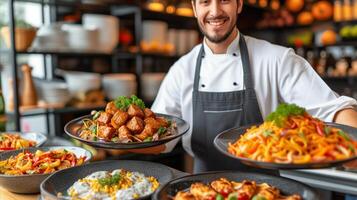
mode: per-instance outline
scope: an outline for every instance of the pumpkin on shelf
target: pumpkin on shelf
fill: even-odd
[[[286,0],[286,1],[285,5],[288,10],[295,13],[299,12],[304,6],[304,0]]]
[[[308,11],[304,11],[300,13],[299,14],[297,17],[297,23],[300,25],[307,25],[311,24],[314,20],[314,18],[312,14],[310,14],[312,13]]]
[[[315,20],[323,21],[331,19],[333,15],[333,6],[330,2],[326,1],[318,1],[312,5],[312,14]]]

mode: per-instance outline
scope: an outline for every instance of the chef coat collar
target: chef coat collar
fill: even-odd
[[[235,56],[240,56],[239,45],[239,41],[240,33],[238,30],[238,33],[236,37],[231,43],[228,47],[226,53],[227,54]],[[207,44],[206,42],[206,38],[205,38],[203,43],[204,47],[205,54],[208,56],[217,55],[223,55],[221,54],[214,54]]]

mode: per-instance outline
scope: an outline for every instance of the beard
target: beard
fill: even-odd
[[[197,23],[199,24],[199,28],[201,32],[210,42],[218,44],[219,43],[223,42],[229,38],[229,37],[232,33],[235,27],[235,24],[237,23],[233,23],[229,30],[225,33],[223,35],[219,35],[217,34],[212,36],[207,33],[204,29],[202,24],[201,23]]]

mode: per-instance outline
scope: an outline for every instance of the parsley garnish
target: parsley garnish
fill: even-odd
[[[118,183],[120,180],[121,179],[120,174],[117,173],[113,175],[113,176],[105,178],[98,179],[99,184],[101,184],[103,186],[107,185],[110,186]]]
[[[274,122],[277,126],[282,127],[285,125],[285,122],[288,117],[294,115],[302,115],[306,113],[306,111],[305,109],[300,107],[295,104],[280,104],[276,110],[276,111],[271,113],[268,115],[266,120]]]
[[[350,139],[347,135],[346,133],[341,130],[340,131],[339,129],[338,134],[344,138],[345,140],[350,141]]]
[[[142,141],[144,142],[148,142],[152,141],[153,137],[150,136],[148,137],[147,138]]]
[[[263,136],[266,137],[270,136],[272,133],[272,131],[270,130],[266,130],[263,132]]]
[[[157,132],[160,136],[161,135],[165,133],[166,132],[166,128],[164,127],[160,127]]]
[[[130,98],[123,96],[118,97],[114,102],[115,106],[119,109],[123,111],[126,111],[131,104],[132,104],[136,105],[142,109],[145,109],[145,103],[140,99],[137,96],[133,95]]]

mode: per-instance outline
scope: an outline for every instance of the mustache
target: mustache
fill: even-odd
[[[223,20],[228,19],[228,16],[222,15],[218,15],[220,16],[208,17],[205,19],[206,21],[215,20]]]

